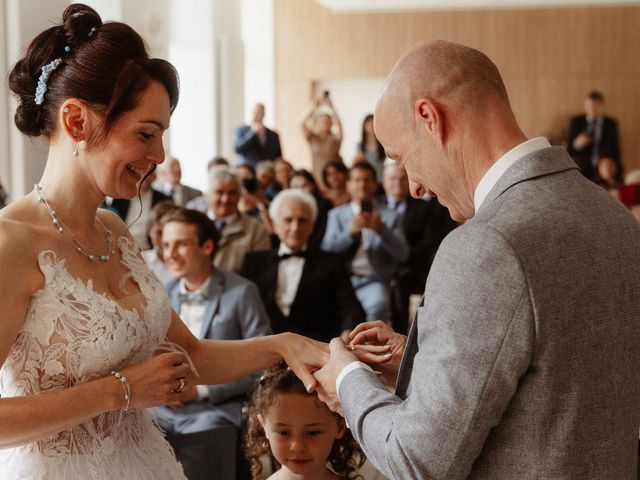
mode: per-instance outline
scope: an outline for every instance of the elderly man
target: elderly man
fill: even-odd
[[[365,319],[363,311],[355,295],[341,256],[314,248],[309,246],[309,238],[314,226],[317,210],[315,199],[309,193],[296,189],[282,191],[276,196],[269,209],[275,231],[280,241],[279,247],[269,252],[254,252],[246,255],[242,274],[257,284],[275,332],[292,331],[322,341],[328,341],[346,330],[350,330]]]
[[[255,168],[258,162],[265,160],[274,160],[282,156],[282,153],[278,133],[268,128],[264,124],[265,108],[262,103],[256,103],[252,112],[252,119],[250,124],[241,126],[236,130],[235,139],[235,150],[240,156],[240,164],[248,164]]]
[[[516,123],[502,79],[495,65],[480,51],[450,42],[438,41],[416,44],[396,64],[375,109],[375,130],[388,155],[407,170],[413,196],[436,195],[455,220],[466,222],[447,236],[440,246],[426,284],[424,304],[417,312],[399,365],[404,339],[380,322],[360,325],[354,332],[353,343],[391,343],[395,353],[382,372],[396,387],[391,393],[377,376],[360,363],[338,338],[332,341],[330,361],[316,374],[322,383],[321,396],[337,410],[336,389],[347,421],[369,459],[388,477],[402,479],[635,479],[640,418],[640,314],[640,226],[611,195],[583,177],[564,149],[550,146],[545,138],[527,139]]]
[[[184,206],[192,200],[203,194],[200,190],[190,187],[181,183],[182,175],[181,166],[178,159],[170,155],[166,157],[164,162],[158,166],[157,174],[161,189],[164,194],[171,197],[176,205],[180,206]]]
[[[204,213],[176,207],[162,218],[162,248],[164,260],[175,278],[166,284],[172,307],[195,336],[200,339],[233,340],[269,335],[271,331],[268,318],[254,284],[235,274],[214,268],[211,261],[215,251],[219,235],[212,221]],[[222,452],[217,452],[213,446],[210,451],[197,444],[193,446],[182,440],[185,435],[209,430],[211,443],[215,443],[217,432],[239,435],[242,418],[242,409],[246,395],[254,385],[257,376],[248,376],[238,380],[218,385],[194,385],[189,388],[189,401],[183,404],[156,408],[154,412],[158,423],[169,435],[169,441],[174,447],[189,479],[222,478],[220,471],[220,462],[229,470],[235,470],[235,458],[221,458]],[[230,437],[227,441],[234,449],[233,441]],[[233,473],[224,478],[237,478]],[[218,429],[226,426],[236,427],[231,429]]]
[[[241,269],[246,252],[269,250],[271,246],[268,232],[261,222],[247,215],[240,213],[238,209],[238,204],[241,194],[241,181],[236,171],[229,167],[223,166],[212,167],[209,173],[209,185],[206,194],[208,202],[206,213],[215,223],[221,234],[214,258],[215,266],[224,270],[236,272]]]

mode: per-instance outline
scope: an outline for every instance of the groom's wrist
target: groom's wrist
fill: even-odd
[[[339,400],[340,398],[339,392],[340,386],[343,380],[348,374],[354,370],[362,368],[370,371],[374,371],[370,366],[362,362],[358,361],[353,361],[342,368],[336,379],[336,393]]]

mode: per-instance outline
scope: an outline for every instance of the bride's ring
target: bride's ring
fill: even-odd
[[[183,389],[185,385],[185,382],[183,378],[179,378],[177,379],[179,382],[179,386],[171,391],[173,392],[171,393],[180,393]]]
[[[354,352],[356,349],[355,345],[351,344],[348,344],[348,349],[352,352]]]

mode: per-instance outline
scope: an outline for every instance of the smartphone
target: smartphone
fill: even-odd
[[[249,193],[254,193],[258,190],[258,186],[256,178],[252,177],[247,177],[242,180],[242,183],[245,190]]]
[[[367,212],[369,213],[373,211],[373,205],[371,200],[369,199],[363,199],[361,202],[361,211],[363,212]]]

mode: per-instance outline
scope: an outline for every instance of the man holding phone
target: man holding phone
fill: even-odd
[[[359,300],[366,313],[367,321],[390,319],[388,286],[399,266],[408,257],[408,248],[402,232],[401,217],[394,211],[383,205],[375,205],[374,198],[377,186],[375,170],[367,162],[353,164],[349,172],[347,187],[353,202],[332,209],[329,213],[326,232],[321,247],[325,250],[344,254],[347,258],[352,284]]]

